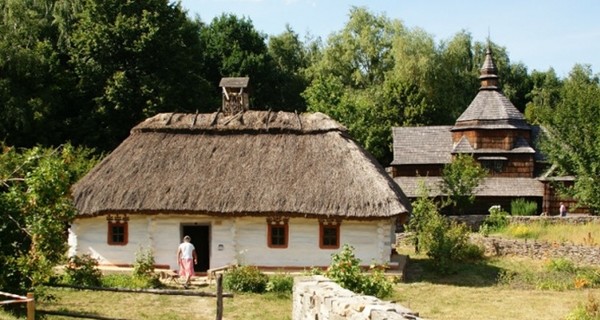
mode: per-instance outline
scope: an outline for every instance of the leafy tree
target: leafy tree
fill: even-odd
[[[541,142],[542,150],[550,162],[558,167],[557,174],[575,175],[576,179],[574,185],[566,191],[583,205],[590,207],[595,212],[599,212],[600,208],[600,124],[597,120],[600,116],[600,78],[592,73],[590,66],[576,65],[565,81],[560,91],[560,100],[556,106],[543,109],[539,113],[541,122],[546,130],[546,134]]]
[[[209,85],[201,75],[203,70],[201,54],[203,49],[199,37],[201,25],[198,21],[190,21],[179,3],[171,3],[167,0],[138,1],[134,0],[82,0],[82,10],[77,13],[68,42],[67,51],[76,86],[74,103],[71,107],[77,109],[72,120],[78,134],[72,141],[100,147],[105,150],[113,148],[125,138],[132,126],[147,117],[160,112],[205,110],[211,107],[203,100],[209,89]]]
[[[250,99],[251,108],[258,109],[278,108],[277,99],[273,89],[278,78],[271,73],[275,67],[265,42],[266,36],[255,29],[250,19],[237,17],[231,14],[224,14],[219,17],[214,18],[212,22],[201,30],[200,36],[204,50],[203,56],[204,74],[213,87],[212,101],[216,102],[215,107],[220,106],[221,92],[218,86],[222,77],[250,77],[250,84],[252,92]]]
[[[400,123],[397,110],[394,106],[387,103],[385,96],[381,89],[384,84],[386,74],[393,66],[391,51],[394,36],[404,29],[398,21],[392,22],[383,15],[377,16],[369,13],[365,8],[351,8],[350,18],[343,30],[330,36],[327,44],[318,58],[306,71],[311,83],[303,95],[307,102],[309,111],[317,111],[325,113],[347,126],[351,134],[369,151],[382,162],[388,162],[391,158],[391,137],[389,133],[392,126]]]
[[[562,81],[557,76],[554,70],[551,67],[548,71],[542,72],[534,70],[531,74],[531,80],[533,87],[529,94],[528,98],[531,100],[527,105],[525,111],[525,116],[530,123],[539,124],[539,113],[546,109],[552,108],[558,104],[560,99],[560,91],[562,87]]]
[[[61,120],[54,117],[57,111],[55,107],[63,105],[62,93],[63,73],[61,66],[62,60],[56,48],[57,28],[51,24],[54,20],[52,7],[54,1],[0,1],[0,66],[0,131],[0,139],[7,143],[25,146],[32,146],[38,143],[52,143],[57,141],[61,131]]]
[[[270,37],[268,44],[268,52],[273,62],[277,68],[273,72],[277,78],[274,91],[280,109],[287,110],[295,110],[302,111],[306,110],[306,104],[301,95],[308,85],[305,74],[305,70],[308,66],[308,54],[307,50],[299,39],[298,35],[288,25],[283,33],[279,35]]]
[[[65,237],[67,224],[75,214],[70,197],[70,186],[93,166],[95,159],[90,156],[92,150],[77,148],[67,144],[55,149],[36,148],[20,151],[3,145],[0,160],[0,263],[3,267],[0,271],[0,290],[11,291],[18,289],[23,292],[47,281],[55,265],[65,259],[66,245]]]
[[[440,189],[442,193],[447,195],[444,205],[449,205],[460,213],[467,206],[471,204],[475,201],[475,190],[487,174],[487,170],[481,167],[478,162],[469,155],[459,155],[454,158],[452,162],[444,166],[442,173],[442,180],[440,184]]]

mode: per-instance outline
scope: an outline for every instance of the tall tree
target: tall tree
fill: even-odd
[[[281,109],[304,111],[307,105],[301,95],[308,85],[305,74],[305,70],[309,63],[307,55],[307,50],[299,39],[298,34],[293,31],[288,25],[283,33],[269,38],[268,45],[268,51],[270,56],[276,67],[273,71],[277,79],[275,83],[274,94]]]
[[[57,30],[52,24],[54,20],[52,13],[53,1],[0,1],[0,115],[0,139],[7,143],[25,146],[32,146],[38,143],[52,143],[57,142],[61,124],[60,120],[51,118],[55,112],[54,107],[62,105],[64,101],[61,88],[64,71],[61,67],[61,59],[55,45],[56,41]]]
[[[554,70],[551,67],[548,71],[542,72],[534,70],[530,75],[532,84],[533,87],[528,96],[529,102],[526,107],[525,112],[525,116],[530,123],[539,124],[539,113],[546,109],[552,108],[557,105],[560,99],[560,91],[562,87],[562,81],[557,76]]]
[[[368,150],[382,162],[389,162],[391,155],[390,147],[391,143],[390,127],[399,123],[398,114],[394,107],[385,102],[385,97],[382,90],[387,72],[393,68],[393,61],[390,50],[396,34],[404,31],[399,21],[391,21],[382,15],[373,15],[364,8],[353,8],[350,12],[350,18],[343,30],[331,36],[318,59],[306,70],[311,83],[303,95],[307,102],[308,110],[324,112],[348,127],[351,134]]]
[[[211,107],[204,99],[209,91],[209,85],[201,75],[203,69],[201,55],[203,49],[199,37],[201,22],[189,20],[179,3],[171,3],[167,0],[83,0],[82,10],[77,15],[68,44],[68,53],[76,84],[76,105],[72,106],[80,111],[72,121],[79,135],[74,140],[79,143],[98,146],[102,149],[111,149],[124,139],[133,125],[145,118],[158,112],[206,110]]]
[[[590,66],[576,65],[572,70],[560,91],[560,99],[557,105],[551,108],[545,108],[539,112],[540,120],[547,133],[542,140],[541,147],[550,162],[557,166],[559,174],[576,175],[575,184],[567,191],[583,205],[588,206],[596,213],[600,212],[600,121],[600,80],[598,75],[593,75]]]
[[[222,77],[250,77],[250,85],[252,93],[250,97],[251,109],[278,109],[277,96],[273,89],[277,79],[273,75],[272,71],[275,67],[268,52],[267,46],[265,42],[266,36],[255,29],[250,19],[239,18],[231,14],[224,14],[213,19],[211,23],[201,30],[201,37],[204,50],[203,56],[204,72],[213,89],[211,97],[215,108],[219,106],[221,92],[218,86]]]

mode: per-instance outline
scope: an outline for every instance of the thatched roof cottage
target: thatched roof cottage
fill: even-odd
[[[366,263],[389,261],[397,218],[408,213],[409,204],[401,190],[375,159],[351,138],[344,127],[324,114],[253,111],[242,112],[232,115],[220,113],[204,114],[160,114],[146,120],[132,129],[129,137],[73,187],[72,192],[78,214],[71,227],[72,250],[78,254],[90,253],[104,264],[131,265],[135,260],[135,252],[141,247],[153,249],[157,267],[176,268],[175,251],[183,235],[190,235],[200,257],[197,271],[238,263],[274,268],[327,266],[333,253],[344,243],[352,244],[358,257]]]

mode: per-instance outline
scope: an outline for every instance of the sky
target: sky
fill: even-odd
[[[434,37],[437,43],[450,39],[458,32],[465,30],[470,33],[475,41],[486,41],[488,37],[497,44],[505,47],[512,62],[521,62],[530,70],[547,71],[551,66],[560,77],[566,77],[576,63],[590,65],[594,74],[600,73],[600,0],[490,0],[486,1],[462,0],[381,0],[359,1],[323,0],[181,0],[181,4],[191,17],[199,17],[202,22],[209,23],[216,17],[226,13],[251,19],[256,30],[268,35],[278,35],[285,31],[286,24],[302,37],[309,34],[315,37],[321,37],[325,44],[329,35],[342,29],[347,22],[351,6],[364,7],[374,14],[384,14],[387,18],[401,20],[406,27],[422,29]]]

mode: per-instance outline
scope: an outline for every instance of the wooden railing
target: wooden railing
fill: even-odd
[[[35,320],[35,301],[33,293],[27,293],[26,297],[0,291],[0,295],[6,297],[13,298],[10,300],[6,300],[0,301],[0,305],[19,303],[27,303],[27,320]]]

